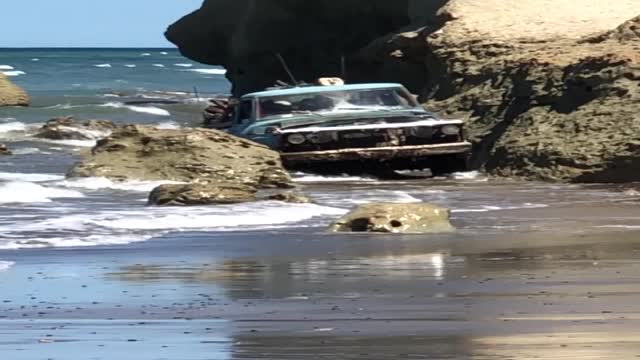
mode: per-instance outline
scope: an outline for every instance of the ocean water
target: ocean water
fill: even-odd
[[[515,210],[532,211],[584,202],[622,200],[626,195],[599,188],[587,189],[575,186],[519,183],[497,183],[476,172],[455,175],[446,179],[386,182],[366,177],[332,177],[300,173],[293,174],[303,190],[316,200],[316,204],[293,205],[275,202],[173,209],[146,207],[147,193],[161,182],[143,182],[115,183],[105,178],[65,179],[65,173],[79,158],[79,152],[94,145],[96,141],[47,141],[32,137],[38,127],[53,117],[71,115],[79,119],[105,119],[123,123],[146,123],[167,128],[198,125],[201,120],[200,113],[208,97],[228,93],[230,88],[222,68],[197,64],[180,56],[175,49],[63,49],[59,50],[31,49],[26,50],[0,50],[0,70],[30,93],[34,104],[27,108],[0,108],[0,143],[6,143],[14,152],[14,156],[0,157],[0,250],[57,247],[79,247],[134,243],[173,234],[179,237],[194,231],[279,230],[320,231],[338,217],[357,205],[373,201],[416,202],[427,201],[451,208],[456,225],[463,231],[471,232],[500,230],[517,231],[563,225],[570,228],[582,220],[553,218],[542,221],[534,216],[523,219]],[[613,212],[588,226],[630,227],[639,225],[636,217],[621,218]],[[0,258],[0,271],[8,269],[11,264]]]

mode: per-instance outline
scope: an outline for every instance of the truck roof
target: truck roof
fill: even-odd
[[[273,97],[278,96],[299,95],[323,92],[348,91],[359,90],[379,89],[396,88],[401,88],[402,84],[392,83],[366,83],[362,84],[337,85],[329,86],[308,86],[271,90],[252,93],[242,96],[242,99],[254,97]]]

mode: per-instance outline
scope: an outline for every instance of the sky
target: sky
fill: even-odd
[[[166,27],[183,16],[199,8],[204,0],[0,0],[0,47],[173,47],[163,36]]]

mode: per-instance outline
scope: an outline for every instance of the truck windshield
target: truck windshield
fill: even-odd
[[[386,89],[371,89],[343,91],[319,91],[313,93],[260,98],[257,114],[257,120],[281,115],[301,113],[335,113],[344,112],[407,109],[415,108],[418,104],[412,95],[402,88],[390,88]]]

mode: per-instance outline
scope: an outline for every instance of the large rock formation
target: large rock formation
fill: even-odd
[[[26,92],[10,82],[6,76],[0,72],[0,106],[29,106],[30,100]]]
[[[507,3],[502,0],[354,0],[344,1],[322,0],[311,1],[207,0],[201,9],[177,22],[167,31],[167,37],[179,46],[185,55],[201,62],[226,66],[236,94],[262,88],[287,77],[273,54],[282,53],[299,80],[311,81],[320,76],[340,75],[340,55],[346,55],[348,82],[377,81],[401,82],[420,95],[427,107],[444,115],[468,119],[468,131],[475,145],[472,164],[496,175],[558,181],[607,182],[640,181],[640,102],[640,19],[624,22],[640,12],[640,0],[630,0],[608,3],[597,0],[527,0]]]
[[[336,232],[362,232],[385,233],[428,233],[449,232],[455,230],[449,221],[450,213],[448,209],[443,208],[423,203],[412,203],[408,204],[398,203],[370,203],[358,207],[334,223],[329,229],[329,231]]]
[[[206,0],[201,9],[185,17],[170,27],[166,34],[167,38],[179,47],[184,55],[199,62],[216,65],[223,65],[228,69],[227,76],[234,84],[234,93],[241,94],[273,85],[278,80],[290,80],[276,56],[279,52],[287,61],[298,80],[310,81],[323,76],[342,75],[341,57],[351,55],[374,39],[385,35],[410,23],[408,8],[410,0],[330,0],[310,1],[288,0]],[[351,78],[363,75],[359,66],[348,66]]]
[[[265,146],[215,130],[197,129],[158,129],[148,126],[131,125],[116,129],[109,137],[98,141],[91,153],[87,153],[84,160],[69,171],[68,177],[105,177],[116,180],[142,180],[147,181],[168,180],[180,182],[204,184],[218,183],[247,186],[255,188],[285,188],[292,187],[292,181],[281,165],[279,155]]]

